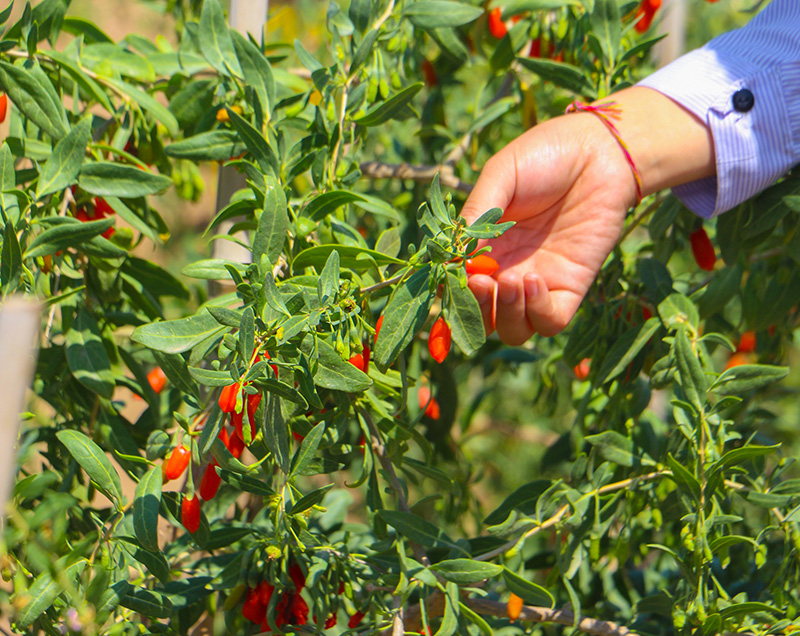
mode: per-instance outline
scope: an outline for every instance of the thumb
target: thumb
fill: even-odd
[[[461,214],[469,223],[473,222],[488,210],[494,208],[506,209],[512,201],[516,188],[516,163],[513,153],[504,149],[488,160],[483,169],[475,186],[463,206]]]

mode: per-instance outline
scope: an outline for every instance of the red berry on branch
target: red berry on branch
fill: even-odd
[[[169,481],[179,478],[186,470],[191,459],[191,451],[181,444],[174,449],[164,465],[163,472],[164,481]]]
[[[348,622],[348,628],[352,629],[356,628],[361,622],[365,616],[365,613],[360,611],[355,612],[350,618]]]
[[[216,460],[212,460],[212,462],[207,465],[202,477],[199,489],[199,496],[205,501],[209,501],[215,497],[219,489],[221,482],[221,478],[216,469],[217,464]]]
[[[200,528],[200,519],[201,503],[199,498],[195,495],[191,497],[184,495],[181,505],[181,523],[188,532],[194,534]]]
[[[690,238],[691,246],[695,261],[700,268],[705,271],[713,271],[716,260],[716,256],[714,248],[704,228],[701,228],[691,233]]]
[[[488,17],[488,28],[491,35],[497,39],[502,39],[507,33],[507,27],[502,18],[502,8],[496,7],[489,12]]]
[[[481,254],[473,258],[467,259],[465,268],[468,276],[479,274],[491,276],[500,268],[496,260],[489,256],[484,254]]]
[[[575,375],[577,379],[581,381],[585,380],[588,376],[590,371],[590,367],[591,359],[585,357],[579,364],[575,366],[573,370]]]
[[[428,346],[429,352],[432,358],[441,364],[446,358],[449,353],[451,346],[451,331],[449,326],[442,316],[433,323],[430,331],[428,341]]]
[[[221,410],[225,413],[229,413],[233,412],[236,406],[237,399],[240,388],[240,383],[233,383],[235,384],[228,385],[223,388],[219,396],[218,403]]]
[[[755,351],[757,342],[756,341],[756,335],[754,331],[746,331],[742,333],[740,339],[739,344],[737,348],[737,352],[750,353]]]
[[[8,104],[8,100],[7,95],[4,93],[0,95],[0,124],[4,123],[7,115]]]
[[[256,589],[249,588],[242,608],[242,614],[245,618],[254,623],[260,623],[265,620],[267,608],[261,601],[259,593]]]
[[[162,391],[166,384],[167,378],[163,370],[159,367],[154,367],[147,375],[148,382],[155,393],[158,394]]]
[[[433,420],[438,420],[440,417],[440,407],[436,399],[431,397],[431,390],[426,386],[420,386],[418,393],[419,408],[424,410],[424,415]]]

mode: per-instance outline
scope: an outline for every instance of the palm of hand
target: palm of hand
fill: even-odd
[[[470,287],[478,298],[488,332],[496,328],[501,339],[508,344],[521,344],[535,332],[548,336],[559,332],[568,324],[619,236],[626,211],[632,198],[631,172],[611,137],[600,123],[587,120],[585,115],[557,118],[529,131],[496,155],[487,165],[465,207],[465,217],[476,216],[492,206],[505,208],[503,220],[517,222],[501,238],[484,243],[492,246],[492,256],[501,267],[494,278],[477,275],[470,278]]]

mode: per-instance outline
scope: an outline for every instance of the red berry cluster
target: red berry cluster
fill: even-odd
[[[305,586],[305,576],[299,565],[293,564],[289,569],[289,575],[294,585],[294,591],[283,591],[275,607],[274,618],[274,625],[279,629],[286,625],[300,626],[308,624],[309,606],[301,594]],[[247,590],[244,603],[242,607],[242,615],[251,622],[259,624],[262,632],[271,632],[272,628],[267,617],[269,604],[275,591],[275,586],[267,581],[262,581],[258,586]],[[333,627],[336,622],[335,614],[326,621],[325,628]]]

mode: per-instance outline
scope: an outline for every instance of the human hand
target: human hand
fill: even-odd
[[[520,345],[536,333],[546,336],[555,335],[567,326],[620,235],[627,209],[636,202],[636,188],[632,170],[614,137],[597,116],[589,113],[577,113],[552,119],[525,132],[487,162],[461,214],[471,223],[487,210],[496,207],[504,209],[503,220],[517,223],[499,238],[480,242],[493,247],[491,255],[501,267],[493,276],[473,275],[468,283],[480,305],[488,334],[496,329],[501,340],[510,345]],[[674,102],[651,89],[633,88],[614,96],[625,116],[616,123],[632,154],[642,176],[644,193],[714,174],[713,144],[707,129],[696,118]]]

